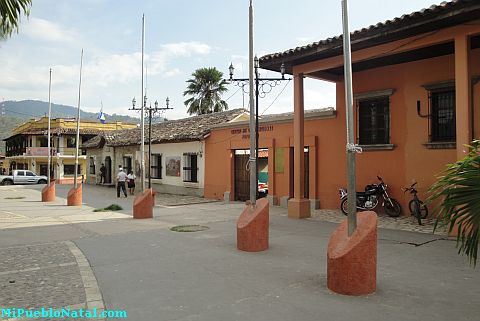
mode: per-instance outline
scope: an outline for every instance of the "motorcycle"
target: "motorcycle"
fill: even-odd
[[[368,210],[373,210],[379,203],[380,198],[383,198],[382,206],[384,209],[386,214],[392,217],[398,217],[401,213],[401,207],[399,203],[395,199],[390,197],[387,192],[387,187],[388,187],[380,176],[376,176],[380,182],[379,184],[371,184],[366,186],[364,192],[356,192],[357,200],[357,210],[363,211]],[[346,215],[348,214],[347,191],[346,189],[341,189],[339,190],[341,201],[341,208],[342,212]]]

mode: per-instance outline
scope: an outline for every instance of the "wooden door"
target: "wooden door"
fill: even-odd
[[[246,169],[247,164],[249,159],[249,155],[241,155],[235,154],[234,171],[234,182],[235,196],[235,200],[240,201],[247,201],[250,197],[249,185],[250,181],[250,173]]]

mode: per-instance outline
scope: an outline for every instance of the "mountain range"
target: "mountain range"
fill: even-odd
[[[33,118],[38,118],[48,114],[48,102],[33,100],[25,100],[21,101],[6,101],[0,102],[0,116],[10,116],[27,120]],[[52,118],[77,118],[77,107],[57,104],[52,103]],[[128,116],[115,114],[110,115],[105,113],[105,115],[107,122],[119,121],[133,123],[138,123],[140,119]],[[81,110],[80,115],[80,119],[91,120],[96,120],[99,114],[97,113],[88,112]]]
[[[5,155],[5,144],[3,140],[11,135],[13,129],[27,120],[34,118],[39,118],[48,114],[48,102],[32,100],[25,100],[21,101],[0,101],[0,155]],[[77,107],[56,104],[52,104],[52,118],[77,118]],[[113,115],[105,114],[106,122],[114,122],[119,121],[129,123],[139,123],[140,119],[124,115],[112,114]],[[85,120],[97,120],[98,113],[85,112],[81,110],[80,117]]]

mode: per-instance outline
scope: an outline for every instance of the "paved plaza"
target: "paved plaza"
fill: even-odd
[[[127,310],[129,320],[349,320],[477,320],[480,313],[480,276],[478,271],[469,266],[467,259],[456,254],[455,242],[442,233],[434,235],[428,230],[432,225],[418,228],[410,218],[395,219],[379,217],[378,246],[377,292],[369,296],[353,297],[338,295],[326,289],[326,250],[329,237],[343,216],[338,211],[315,211],[309,220],[289,220],[283,207],[270,207],[270,249],[264,252],[248,253],[236,250],[236,220],[245,205],[235,202],[228,204],[208,200],[159,195],[153,219],[139,220],[131,219],[133,197],[117,199],[113,189],[99,186],[84,186],[84,204],[81,208],[65,206],[68,186],[57,186],[57,201],[47,204],[40,202],[39,187],[4,186],[0,191],[0,307],[90,307]],[[170,230],[174,225],[205,225],[208,230],[192,233],[178,233]],[[92,212],[96,208],[104,207],[114,202],[125,208],[118,212]]]

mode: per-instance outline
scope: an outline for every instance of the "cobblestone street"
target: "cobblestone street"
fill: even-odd
[[[431,218],[423,219],[421,227],[412,215],[396,217],[390,217],[380,213],[378,216],[377,226],[380,228],[390,229],[433,234],[434,228],[435,220]],[[310,220],[315,220],[335,223],[339,223],[347,217],[339,210],[326,210],[322,209],[313,211]],[[438,227],[434,234],[439,235],[448,235],[443,227]]]
[[[87,261],[81,252],[72,242],[65,242],[19,246],[4,248],[0,248],[0,295],[0,308],[15,307],[26,309],[57,308],[83,309],[90,307],[96,307],[100,312],[104,308],[103,300],[95,278]],[[27,320],[14,318],[10,320]],[[51,320],[47,317],[40,320]]]

